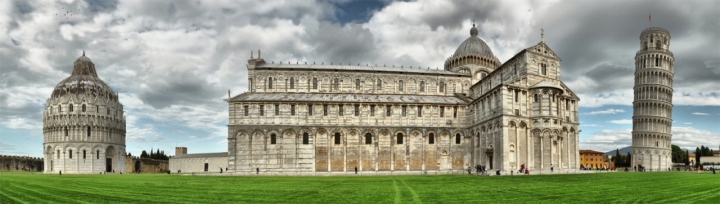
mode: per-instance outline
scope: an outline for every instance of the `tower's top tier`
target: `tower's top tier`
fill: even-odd
[[[659,27],[649,27],[642,31],[640,36],[641,46],[640,51],[669,51],[670,40],[671,38],[669,31],[663,28]]]

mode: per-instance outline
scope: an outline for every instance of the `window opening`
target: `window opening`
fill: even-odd
[[[268,82],[268,88],[271,89],[273,88],[273,81],[272,77],[269,77]]]
[[[355,82],[355,88],[356,90],[360,90],[360,79],[356,79]]]
[[[456,118],[457,118],[457,107],[453,107],[453,117]]]
[[[460,144],[461,142],[461,138],[460,134],[456,134],[455,142],[456,144]]]
[[[372,144],[372,135],[370,133],[366,133],[365,138],[365,144]]]
[[[90,137],[91,135],[91,128],[89,127],[87,127],[87,137]]]
[[[386,107],[386,116],[391,116],[391,107],[392,106],[388,105]]]
[[[244,116],[249,116],[249,106],[245,105],[247,106],[244,106]]]
[[[403,144],[403,135],[402,133],[398,133],[397,136],[397,140],[396,138],[397,144]]]
[[[313,115],[313,105],[309,105],[308,103],[308,115],[311,116]]]
[[[379,79],[377,81],[377,88],[378,90],[382,90],[382,81],[383,80]]]
[[[407,106],[402,106],[401,109],[402,109],[401,112],[401,116],[405,117],[406,115],[406,110]]]
[[[264,105],[260,105],[260,116],[264,116]]]
[[[420,92],[425,92],[425,83],[426,82],[422,81],[420,83]]]
[[[534,102],[539,102],[539,95],[538,94],[534,94]]]
[[[64,132],[65,132],[65,136],[68,136],[68,132],[69,132],[67,127],[65,127]]]
[[[440,106],[440,117],[444,117],[444,106]]]
[[[83,150],[83,159],[86,159],[86,150]]]
[[[334,144],[341,144],[341,138],[340,133],[335,133],[334,142]]]
[[[432,133],[430,133],[428,139],[429,144],[434,144],[434,134]]]
[[[271,144],[276,144],[276,134],[271,134]]]
[[[444,82],[440,82],[439,88],[439,92],[444,92],[445,86]]]
[[[86,105],[84,104],[82,104],[82,112],[86,112]]]
[[[275,107],[275,115],[279,115],[280,113],[279,104],[276,104]]]
[[[323,105],[323,115],[326,116],[328,115],[328,105]]]
[[[308,133],[303,133],[303,141],[302,139],[303,144],[309,144],[309,137]]]
[[[290,89],[294,89],[294,85],[295,85],[294,81],[294,77],[291,77],[290,80]]]
[[[291,115],[295,115],[295,105],[291,105]]]
[[[343,116],[344,110],[343,109],[343,105],[339,105],[338,108],[339,106],[338,112],[339,116]]]
[[[354,114],[355,116],[359,116],[359,105],[354,105]]]
[[[515,102],[519,102],[519,91],[517,90],[515,90]]]
[[[72,159],[72,150],[69,150],[69,158]]]
[[[73,104],[70,104],[69,107],[69,112],[72,113],[73,111]]]
[[[313,89],[317,89],[318,85],[317,78],[313,78],[313,83],[312,81],[313,85]]]
[[[338,89],[339,91],[339,79],[337,78],[335,78],[333,84],[333,89],[337,91]]]
[[[403,81],[401,80],[399,80],[398,85],[398,89],[399,91],[403,91]]]
[[[371,105],[370,108],[370,116],[375,116],[375,105]]]
[[[418,117],[422,117],[422,106],[418,106],[418,111],[417,109]]]
[[[96,150],[96,159],[99,159],[99,150]]]

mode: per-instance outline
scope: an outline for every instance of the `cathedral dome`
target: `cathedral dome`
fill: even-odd
[[[488,45],[481,39],[477,37],[478,31],[474,24],[470,31],[471,36],[462,43],[460,45],[452,56],[458,56],[475,54],[491,56],[495,57]]]
[[[117,101],[117,94],[103,81],[99,78],[95,69],[94,65],[90,59],[84,53],[74,62],[74,66],[70,76],[64,79],[56,85],[52,93],[51,98],[56,98],[71,94],[87,94],[92,97],[105,98],[113,101]]]

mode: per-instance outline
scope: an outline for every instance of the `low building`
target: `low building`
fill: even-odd
[[[579,153],[580,157],[580,161],[581,167],[592,168],[599,168],[603,167],[607,165],[605,161],[604,160],[604,153],[602,152],[591,150],[580,150]]]
[[[229,154],[226,152],[207,153],[187,154],[187,147],[176,147],[176,153],[175,157],[170,158],[169,164],[169,168],[171,172],[176,172],[180,171],[183,173],[218,173],[227,171],[228,163],[227,159]]]

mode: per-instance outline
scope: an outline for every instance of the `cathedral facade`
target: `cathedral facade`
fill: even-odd
[[[71,75],[56,85],[50,98],[46,100],[43,116],[43,149],[45,173],[64,173],[83,174],[107,172],[120,172],[125,170],[125,138],[126,130],[123,106],[118,99],[118,95],[102,80],[98,76],[93,62],[84,53],[74,62]]]
[[[578,98],[560,79],[560,58],[543,42],[522,50],[506,62],[501,63],[484,41],[477,37],[478,31],[473,24],[470,35],[446,61],[442,69],[399,67],[381,65],[269,62],[262,58],[259,49],[256,58],[251,55],[247,66],[249,91],[229,98],[228,151],[228,172],[253,172],[257,170],[281,172],[329,172],[364,171],[433,171],[462,170],[482,164],[487,168],[506,171],[517,170],[522,165],[531,170],[568,169],[579,169]]]

